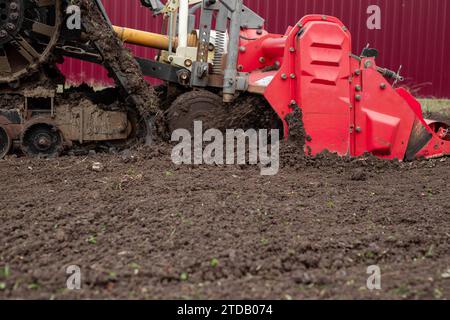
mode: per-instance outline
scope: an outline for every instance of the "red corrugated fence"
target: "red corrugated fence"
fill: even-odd
[[[352,31],[354,52],[359,53],[366,44],[379,49],[380,53],[378,64],[391,69],[396,69],[403,64],[403,74],[407,80],[407,84],[420,96],[450,97],[450,68],[447,55],[450,51],[450,2],[446,0],[245,0],[246,4],[261,15],[266,18],[267,28],[270,32],[284,33],[288,25],[294,25],[304,14],[325,14],[339,17]],[[139,0],[102,0],[114,24],[134,28],[156,32],[160,31],[161,23],[159,18],[154,18],[149,10],[141,7]],[[70,81],[104,82],[108,81],[106,74],[100,67],[68,59],[62,69]],[[381,10],[381,30],[369,30],[366,23],[369,16],[366,9],[372,5],[377,5]],[[151,58],[155,55],[153,50],[131,46],[136,55]]]

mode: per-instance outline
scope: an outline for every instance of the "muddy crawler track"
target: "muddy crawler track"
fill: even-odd
[[[159,145],[132,153],[126,152],[118,156],[65,157],[51,160],[38,160],[10,157],[0,162],[0,197],[2,226],[0,236],[0,298],[187,298],[273,298],[277,299],[300,298],[413,298],[450,299],[450,214],[449,201],[450,159],[408,163],[387,162],[374,159],[339,160],[330,155],[306,160],[293,149],[284,149],[280,173],[273,177],[260,177],[258,168],[249,166],[209,167],[175,167],[170,160],[171,146]],[[66,277],[65,267],[78,264],[82,270],[82,291],[65,290]],[[371,292],[366,289],[366,267],[379,264],[382,272],[382,290]],[[95,172],[90,169],[96,160],[104,165],[103,171]]]
[[[85,0],[74,0],[73,2],[81,8],[82,12],[82,23],[89,38],[101,52],[104,60],[105,67],[109,70],[117,85],[127,89],[127,94],[131,97],[131,102],[135,104],[141,116],[145,118],[151,115],[155,115],[158,111],[157,97],[152,87],[146,82],[140,69],[130,50],[124,47],[111,28],[106,22],[97,6],[93,1]]]

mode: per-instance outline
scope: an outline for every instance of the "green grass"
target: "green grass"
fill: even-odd
[[[450,116],[450,100],[442,99],[419,99],[420,103],[422,104],[422,108],[425,114],[430,113],[444,113]]]

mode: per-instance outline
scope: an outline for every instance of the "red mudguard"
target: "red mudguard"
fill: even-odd
[[[345,156],[360,156],[366,153],[371,153],[381,158],[405,160],[411,160],[418,157],[435,157],[450,154],[450,144],[447,125],[442,123],[429,124],[423,118],[420,104],[404,89],[395,90],[379,72],[373,58],[358,59],[352,56],[351,35],[341,21],[333,17],[313,15],[302,18],[298,24],[290,30],[286,37],[283,57],[279,59],[281,66],[279,70],[271,73],[264,94],[266,98],[283,121],[286,137],[290,131],[285,117],[293,112],[292,105],[299,105],[303,114],[303,122],[307,137],[304,152],[315,155],[326,150]],[[280,48],[280,40],[271,40],[275,48],[271,51],[267,47],[269,42],[265,41],[265,51],[275,52],[271,59],[277,59],[275,54]],[[253,74],[258,79],[264,79],[260,70]],[[265,39],[272,37],[268,34]]]

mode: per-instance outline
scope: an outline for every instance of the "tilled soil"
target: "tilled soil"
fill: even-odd
[[[14,299],[19,298],[120,298],[145,299],[180,298],[184,299],[215,298],[272,298],[276,299],[345,298],[450,299],[450,216],[449,201],[450,159],[405,163],[387,162],[371,159],[339,160],[327,155],[308,160],[294,154],[294,150],[283,150],[283,166],[277,176],[261,177],[259,168],[250,166],[174,166],[170,159],[171,147],[159,145],[117,155],[97,155],[44,160],[10,157],[0,162],[0,215],[2,223],[0,238],[0,298]],[[73,291],[66,288],[66,267],[76,265],[82,269],[81,290]],[[369,291],[366,286],[367,266],[378,265],[382,274],[381,290]],[[92,171],[92,162],[101,162],[100,171]]]

